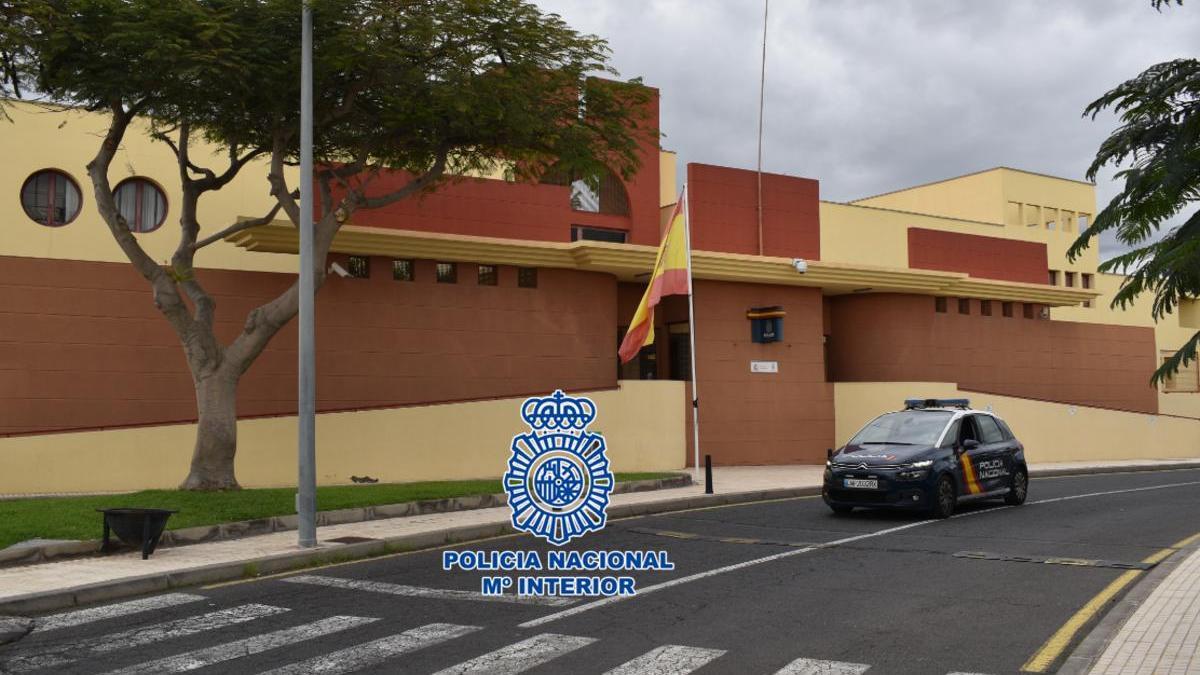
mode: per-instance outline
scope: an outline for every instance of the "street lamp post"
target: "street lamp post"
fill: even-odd
[[[298,542],[301,547],[316,547],[315,403],[314,306],[315,278],[313,244],[313,174],[312,155],[313,151],[312,82],[312,9],[309,1],[303,3],[302,34],[300,163],[300,210],[299,303],[298,454],[298,489],[296,503],[298,518]]]

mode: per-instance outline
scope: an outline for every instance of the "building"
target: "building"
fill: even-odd
[[[691,163],[682,169],[690,192],[702,450],[720,464],[817,463],[869,418],[909,397],[960,395],[998,411],[1027,442],[1031,461],[1200,456],[1200,398],[1196,365],[1157,391],[1148,382],[1158,362],[1200,328],[1200,308],[1189,302],[1163,324],[1152,323],[1145,301],[1121,313],[1107,307],[1121,277],[1097,273],[1097,249],[1070,263],[1064,251],[1096,211],[1094,185],[1003,167],[845,203],[821,201],[817,180],[764,173],[762,226],[759,230],[754,171]],[[641,171],[628,182],[611,175],[592,185],[514,184],[497,177],[465,177],[426,197],[357,213],[336,239],[331,257],[349,276],[332,275],[317,299],[318,473],[321,483],[347,483],[351,474],[396,481],[499,476],[510,437],[522,428],[516,412],[520,398],[561,388],[594,396],[616,471],[680,469],[690,462],[689,324],[685,297],[668,297],[656,315],[658,342],[629,364],[618,366],[615,349],[642,293],[665,217],[677,197],[675,155],[646,146]],[[194,393],[177,339],[153,307],[148,286],[124,259],[95,210],[85,169],[105,119],[84,111],[51,112],[14,102],[0,135],[9,152],[0,175],[0,493],[99,491],[174,486],[185,476],[194,434]],[[294,482],[296,339],[294,324],[279,334],[243,379],[239,393],[238,479],[248,487]],[[220,331],[231,337],[252,307],[273,297],[293,280],[298,237],[289,223],[279,222],[234,235],[200,253],[200,279],[216,297]],[[115,162],[112,182],[144,248],[165,262],[175,245],[176,168],[170,150],[132,129]],[[202,203],[202,221],[213,230],[270,208],[265,165],[258,164]],[[777,341],[755,341],[749,311],[775,307]]]

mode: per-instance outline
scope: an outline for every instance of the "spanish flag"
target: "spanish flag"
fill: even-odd
[[[659,303],[662,297],[670,295],[689,295],[691,291],[691,279],[689,264],[686,199],[687,195],[685,188],[672,213],[662,238],[649,284],[636,311],[618,351],[621,362],[626,363],[633,359],[643,347],[654,343],[654,309]]]

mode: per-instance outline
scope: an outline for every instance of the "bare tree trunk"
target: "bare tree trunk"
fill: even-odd
[[[240,373],[230,372],[228,368],[221,368],[208,376],[194,381],[199,420],[193,455],[188,476],[179,488],[186,490],[231,490],[240,488],[235,477],[234,462],[237,445],[237,386]]]

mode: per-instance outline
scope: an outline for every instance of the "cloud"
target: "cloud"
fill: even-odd
[[[979,1],[923,0],[775,0],[769,10],[763,170],[819,178],[825,199],[847,200],[1002,165],[1081,180],[1099,145],[1116,124],[1111,115],[1086,120],[1080,116],[1088,102],[1156,62],[1195,55],[1195,35],[1200,33],[1200,10],[1191,5],[1154,12],[1148,0]],[[679,152],[681,163],[700,162],[751,168],[755,167],[763,3],[749,0],[537,0],[542,9],[559,13],[575,28],[607,38],[613,50],[613,61],[624,77],[640,76],[661,90],[664,146]],[[1118,192],[1107,169],[1096,180],[1101,206]],[[1120,250],[1115,241],[1101,241],[1104,257]]]

